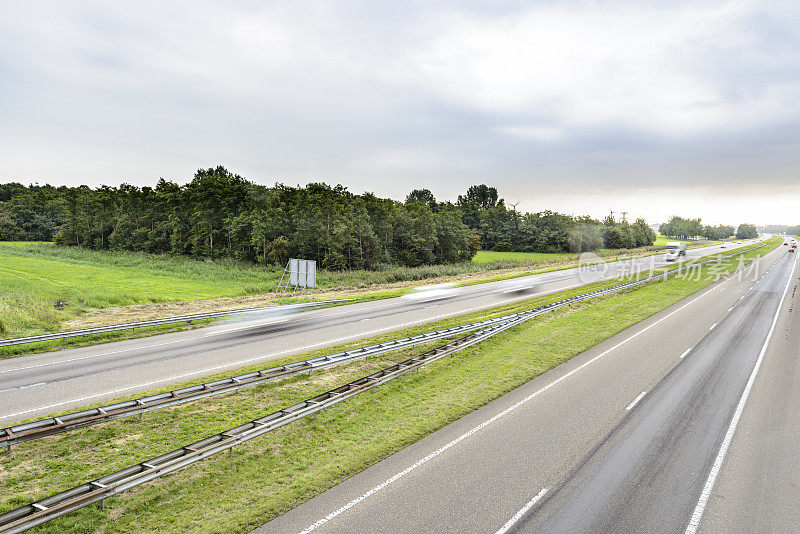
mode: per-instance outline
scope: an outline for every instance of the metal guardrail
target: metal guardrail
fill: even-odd
[[[476,330],[550,309],[547,305],[543,307],[480,321],[365,346],[284,365],[229,377],[206,383],[102,406],[49,418],[41,419],[0,429],[0,447],[10,448],[12,445],[112,420],[139,414],[249,387],[301,373],[336,365],[354,360],[422,344]],[[574,297],[575,301],[596,296],[596,291]]]
[[[7,339],[0,339],[0,347],[39,342],[102,333],[182,322],[239,315],[261,313],[273,311],[295,311],[317,306],[341,303],[347,300],[334,300],[330,301],[323,301],[242,309],[221,311],[179,316],[106,326],[70,331]]]
[[[274,380],[359,359],[458,335],[507,321],[518,314],[512,314],[496,318],[438,330],[370,345],[299,361],[280,366],[237,375],[206,383],[62,415],[57,417],[46,418],[0,429],[0,447],[7,447],[27,441],[108,421],[138,414],[240,389],[257,385]]]
[[[584,300],[634,287],[659,279],[665,279],[671,274],[683,270],[679,268],[572,297],[530,310],[507,316],[507,319],[387,368],[296,404],[121,470],[0,515],[0,533],[14,533],[23,531],[107,498],[218,453],[329,407],[355,395],[378,386],[448,355],[480,342],[536,316]],[[715,258],[690,264],[695,265],[709,263],[764,247],[766,244]]]
[[[281,378],[362,358],[413,346],[475,330],[520,316],[519,313],[477,322],[356,348],[350,350],[230,377],[207,383],[103,406],[50,418],[42,419],[0,429],[0,448],[112,420],[139,414],[245,388]],[[249,309],[259,312],[262,308]],[[326,301],[332,303],[339,301]]]

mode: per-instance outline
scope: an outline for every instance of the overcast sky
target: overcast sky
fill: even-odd
[[[95,185],[129,183],[152,186],[160,176],[186,183],[197,168],[220,164],[260,184],[324,181],[401,200],[413,188],[428,187],[438,199],[454,199],[472,183],[495,185],[506,200],[527,211],[551,210],[602,217],[612,209],[660,222],[672,214],[701,217],[709,223],[800,223],[800,3],[793,1],[677,2],[608,1],[464,2],[154,2],[107,2],[0,2],[0,181]]]

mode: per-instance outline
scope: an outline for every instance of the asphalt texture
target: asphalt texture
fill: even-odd
[[[0,425],[8,426],[18,421],[146,390],[251,364],[371,336],[528,298],[534,295],[503,292],[508,280],[464,287],[449,298],[424,302],[417,302],[396,298],[304,312],[282,318],[266,317],[260,320],[247,316],[244,321],[188,331],[0,360]],[[666,265],[662,254],[632,260],[604,264],[602,268],[567,269],[532,276],[538,294],[560,291],[604,279],[609,279]],[[719,246],[688,250],[687,259],[729,251],[729,244],[726,249]]]
[[[763,350],[763,361],[698,526],[701,533],[798,531],[798,457],[800,390],[798,379],[797,258],[781,246],[760,262],[765,269],[754,279],[737,276],[715,284],[619,334],[369,468],[259,528],[256,533],[303,532],[685,532],[700,499],[743,394]],[[767,339],[775,317],[777,323],[769,343]]]

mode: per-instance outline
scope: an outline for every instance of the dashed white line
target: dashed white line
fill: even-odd
[[[734,306],[731,306],[728,310],[728,312],[731,312],[733,310]]]
[[[537,494],[524,506],[502,527],[494,534],[505,534],[535,505],[547,492],[547,488],[544,488]]]
[[[773,319],[772,324],[744,390],[735,411],[723,441],[707,479],[700,497],[684,534],[695,534],[711,494],[714,485],[726,455],[745,405],[747,401],[754,382],[774,331],[780,314],[783,303],[793,280],[796,264],[794,263],[790,274]]]
[[[308,534],[335,518],[406,475],[475,433],[505,416],[576,373],[585,368],[616,349],[632,340],[708,295],[722,287],[729,279],[700,295],[639,331],[568,372],[539,389],[443,446],[356,498],[307,527],[299,534]]]
[[[693,347],[691,347],[687,349],[680,355],[680,359],[682,359],[691,352],[692,348]]]
[[[709,326],[709,330],[713,330],[717,325],[719,323],[714,323],[710,328]]]
[[[646,394],[646,391],[642,391],[626,408],[626,411],[630,411]]]

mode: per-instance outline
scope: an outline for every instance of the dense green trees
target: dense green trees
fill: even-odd
[[[759,235],[755,225],[749,224],[740,224],[736,232],[736,239],[750,239],[755,238]],[[731,228],[731,234],[733,233]]]
[[[701,236],[704,228],[700,218],[696,219],[686,219],[676,216],[672,216],[668,222],[660,225],[659,231],[664,236],[686,239]]]
[[[642,219],[633,222],[599,221],[586,217],[574,217],[553,212],[523,213],[507,208],[496,188],[474,184],[454,202],[438,202],[427,188],[412,191],[403,203],[369,194],[355,195],[339,184],[311,183],[301,188],[278,184],[271,188],[255,184],[221,167],[198,170],[191,181],[184,186],[162,179],[153,187],[137,187],[126,183],[116,187],[57,187],[12,183],[0,185],[0,240],[41,240],[96,249],[114,249],[191,255],[200,258],[230,257],[267,264],[283,263],[291,255],[316,260],[324,269],[372,269],[383,263],[413,266],[469,260],[481,248],[505,251],[554,252],[595,250],[600,247],[630,248],[652,244],[656,236]]]
[[[708,239],[715,240],[719,240],[726,239],[734,235],[734,228],[731,226],[721,225],[716,226],[707,226],[703,227],[702,236]]]
[[[702,237],[713,240],[720,240],[729,238],[735,235],[737,239],[747,239],[757,237],[758,233],[754,225],[746,224],[742,224],[736,231],[733,226],[724,225],[710,226],[701,224],[701,219],[686,219],[676,216],[672,216],[668,222],[661,225],[659,229],[660,233],[668,237],[683,238],[689,238]]]

